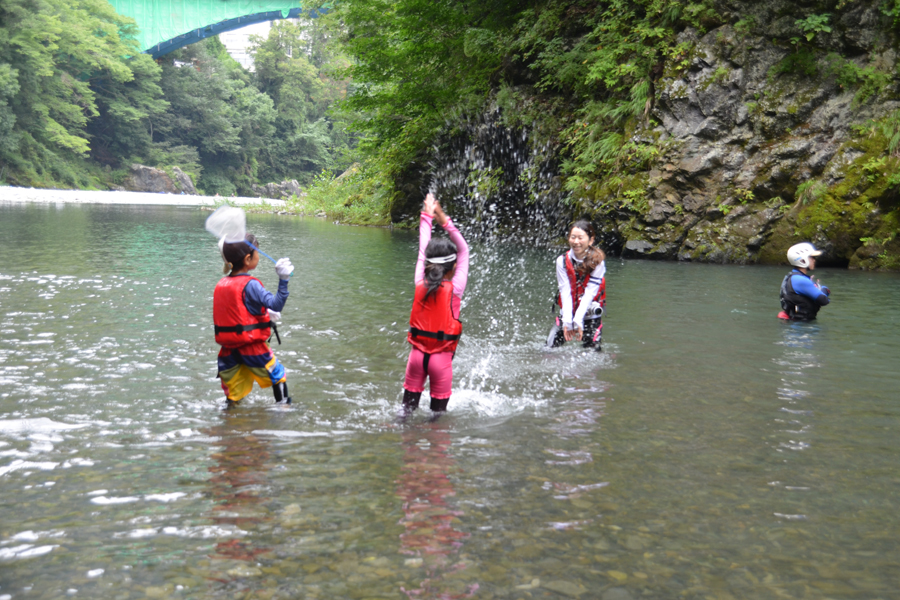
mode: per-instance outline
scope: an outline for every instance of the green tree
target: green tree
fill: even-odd
[[[155,83],[158,73],[151,61],[137,57],[140,53],[133,39],[134,21],[117,14],[105,0],[0,0],[0,66],[0,99],[0,136],[0,156],[15,172],[14,180],[20,183],[48,182],[79,183],[71,167],[90,152],[91,144],[90,121],[102,115],[110,120],[112,128],[128,128],[163,108]]]
[[[253,50],[256,82],[259,88],[273,99],[277,115],[275,122],[276,133],[272,142],[264,151],[260,167],[260,175],[267,180],[296,178],[306,182],[322,171],[345,167],[347,162],[341,160],[352,141],[346,134],[346,125],[330,114],[329,109],[335,101],[346,95],[346,84],[334,75],[336,65],[346,65],[338,48],[333,47],[337,38],[319,20],[308,19],[296,24],[287,21],[275,22],[266,38],[256,38]],[[312,38],[319,43],[310,43]]]
[[[430,0],[364,0],[339,4],[337,10],[347,29],[345,43],[355,62],[345,70],[353,82],[353,92],[346,105],[365,114],[365,120],[359,125],[378,144],[402,138],[402,132],[413,124],[418,135],[432,133],[444,124],[448,114],[460,108],[481,104],[491,87],[492,78],[502,66],[505,49],[511,41],[509,34],[524,3],[508,0],[487,3],[451,2],[434,2]]]
[[[5,63],[0,63],[0,155],[15,150],[18,143],[18,136],[15,131],[16,116],[10,105],[19,89],[17,80],[18,71]]]
[[[197,149],[203,173],[199,182],[200,187],[210,193],[249,192],[249,185],[257,181],[257,162],[260,151],[271,143],[274,127],[275,113],[272,100],[250,83],[242,70],[234,67],[217,38],[211,38],[167,55],[163,68],[162,87],[171,105],[164,119],[154,129],[154,141],[172,148],[185,147]]]

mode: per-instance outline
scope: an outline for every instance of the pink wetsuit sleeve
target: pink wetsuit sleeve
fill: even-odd
[[[418,255],[415,270],[414,282],[417,286],[424,278],[425,251],[431,239],[432,231],[432,223],[433,217],[423,212],[420,215],[419,238],[419,244]]]
[[[447,222],[443,227],[448,234],[451,241],[457,246],[457,252],[456,269],[452,281],[454,295],[461,299],[467,284],[469,265],[469,249],[465,240],[455,225],[449,218]]]

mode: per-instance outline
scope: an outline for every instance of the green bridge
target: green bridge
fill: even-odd
[[[300,17],[302,9],[300,0],[108,0],[119,14],[135,19],[140,32],[138,38],[141,49],[155,58],[208,37],[258,22]],[[309,16],[318,17],[317,9],[312,9]]]

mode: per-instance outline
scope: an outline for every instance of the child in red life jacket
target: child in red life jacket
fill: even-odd
[[[602,250],[593,246],[595,239],[594,228],[588,220],[578,220],[569,228],[567,240],[571,249],[556,259],[556,271],[559,293],[557,299],[560,311],[547,339],[547,346],[557,347],[568,341],[582,341],[585,348],[601,349],[602,317],[605,306],[605,255]]]
[[[459,320],[461,301],[467,282],[469,263],[469,249],[461,234],[430,192],[426,197],[420,217],[418,257],[415,272],[415,294],[411,312],[408,339],[412,346],[405,374],[402,419],[418,407],[427,377],[430,381],[431,407],[434,419],[447,410],[452,387],[452,360],[463,328]],[[442,238],[431,239],[433,218],[448,234],[450,239]]]
[[[283,258],[276,262],[275,270],[279,277],[278,292],[274,295],[265,290],[260,280],[248,274],[259,265],[258,239],[248,233],[245,242],[220,243],[227,276],[222,278],[215,287],[213,313],[216,342],[222,346],[218,356],[218,374],[230,408],[250,393],[255,380],[263,389],[272,385],[276,403],[292,403],[287,388],[284,367],[275,357],[267,342],[275,326],[272,320],[278,319],[289,294],[287,285],[293,269],[289,259]]]

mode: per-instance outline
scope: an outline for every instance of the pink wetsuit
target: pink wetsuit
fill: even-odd
[[[404,387],[409,392],[421,393],[424,389],[426,377],[430,378],[431,399],[447,399],[451,396],[452,382],[452,352],[443,352],[427,355],[417,348],[411,348],[406,371]],[[469,263],[469,249],[466,242],[452,221],[448,219],[443,227],[457,248],[456,270],[451,281],[453,288],[453,297],[451,301],[451,310],[454,317],[459,318],[461,299],[467,283]],[[420,218],[418,257],[415,270],[415,285],[424,280],[425,260],[425,250],[431,239],[433,217],[422,212]]]

